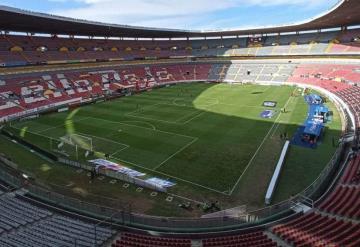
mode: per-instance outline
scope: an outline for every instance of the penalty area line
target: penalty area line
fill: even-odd
[[[193,115],[198,116],[196,115],[201,114],[201,110],[196,110],[196,111],[188,113],[189,114],[184,114],[186,115],[179,118],[176,120],[174,121],[177,123],[179,122],[183,124],[181,121],[182,120],[186,119],[190,117],[193,117]]]
[[[179,153],[184,150],[188,147],[190,146],[198,140],[198,138],[194,138],[193,140],[181,148],[173,154],[171,155],[157,166],[152,170],[156,171],[158,169],[169,160]]]
[[[201,112],[199,113],[193,117],[182,123],[184,125],[201,116],[205,114],[207,112]]]
[[[89,117],[92,119],[96,119],[94,120],[106,122],[113,123],[121,125],[129,126],[131,127],[143,129],[152,131],[166,134],[171,135],[179,136],[181,137],[193,139],[196,138],[196,137],[185,135],[173,132],[169,132],[157,129],[149,128],[141,126],[130,124],[123,122],[118,122],[105,119],[102,119],[94,117]],[[138,122],[140,121],[135,121]],[[140,122],[142,122],[141,120]]]

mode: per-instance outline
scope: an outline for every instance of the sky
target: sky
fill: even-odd
[[[0,0],[0,5],[5,5],[28,10],[88,20],[117,24],[140,26],[194,30],[207,30],[230,29],[288,24],[308,19],[318,15],[334,6],[340,0]]]

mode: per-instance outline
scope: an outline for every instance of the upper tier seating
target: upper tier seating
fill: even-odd
[[[248,38],[237,38],[198,40],[157,40],[153,41],[139,40],[90,39],[50,37],[5,35],[0,36],[0,64],[11,66],[27,64],[34,64],[58,61],[85,60],[91,61],[121,59],[127,60],[142,59],[150,57],[167,58],[174,56],[195,56],[202,57],[225,56],[259,56],[282,55],[310,55],[333,54],[360,54],[360,44],[353,39],[359,37],[360,29],[356,29],[342,32],[337,31],[314,33],[309,33],[263,37],[262,41],[251,47]]]

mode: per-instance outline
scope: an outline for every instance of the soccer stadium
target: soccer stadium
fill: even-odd
[[[8,247],[69,246],[150,247],[164,246],[189,247],[260,247],[291,246],[360,247],[360,155],[359,150],[360,102],[360,3],[356,0],[340,0],[326,11],[309,20],[287,25],[205,31],[111,24],[44,13],[0,5],[0,246]]]

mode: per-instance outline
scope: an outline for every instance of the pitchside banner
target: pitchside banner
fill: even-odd
[[[175,184],[175,183],[165,180],[154,177],[150,178],[144,181],[150,184],[154,184],[152,185],[159,186],[165,188],[171,187],[177,184]]]
[[[139,177],[147,175],[145,174],[131,169],[118,164],[107,160],[101,159],[97,159],[95,160],[90,160],[89,162],[96,165],[96,170],[101,169],[106,169],[110,170],[127,175],[131,177]]]

